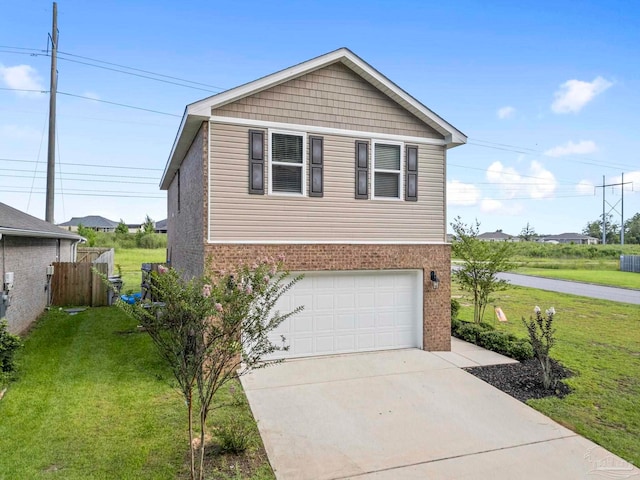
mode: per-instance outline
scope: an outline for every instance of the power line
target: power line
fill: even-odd
[[[115,180],[110,180],[90,179],[92,180],[66,177],[67,173],[63,175],[56,175],[56,178],[61,179],[67,181],[75,182],[94,183],[107,183],[128,184],[149,185],[157,187],[158,183],[156,182],[143,182],[137,181]],[[27,178],[42,179],[47,178],[44,176],[21,175],[7,174],[3,174],[3,178]]]
[[[142,195],[127,195],[115,194],[83,193],[72,193],[66,192],[65,195],[79,196],[98,197],[106,197],[129,198],[135,198],[156,199],[161,200],[165,197]],[[8,193],[27,193],[27,192],[16,190],[3,190],[3,192]],[[37,194],[43,195],[47,192],[43,191],[33,192]],[[61,195],[58,192],[57,195]]]
[[[77,163],[67,162],[63,162],[60,164],[64,165],[81,166],[88,167],[103,168],[132,170],[155,171],[165,171],[161,168],[131,167],[132,166],[109,165],[100,165]],[[22,163],[39,163],[34,160],[18,159],[4,158],[0,158],[0,161],[4,161]]]
[[[132,105],[115,102],[99,99],[91,97],[64,92],[58,91],[58,94],[76,98],[79,98],[117,106],[139,110],[148,112],[170,116],[181,118],[183,115],[174,114],[141,107],[137,107]]]
[[[117,191],[109,190],[109,191],[90,189],[79,189],[67,189],[67,192],[85,192],[98,193],[121,194],[128,194],[135,195],[139,194],[150,195],[150,192],[126,191]],[[0,188],[7,188],[18,189],[25,190],[30,188],[13,185],[10,186],[6,185],[0,185]],[[159,192],[152,198],[164,198],[165,195]],[[46,190],[44,188],[40,187],[38,188],[39,192]]]
[[[86,176],[95,177],[95,173],[66,172],[64,171],[64,175]],[[117,175],[109,174],[108,176],[111,178],[121,178],[132,179],[131,175]],[[32,173],[37,173],[30,170],[16,169],[12,169],[11,172]],[[157,177],[150,177],[146,179],[159,181],[161,179]],[[67,178],[68,180],[79,181],[86,181],[83,179],[79,179]],[[148,183],[153,185],[157,185],[157,183]],[[65,163],[58,162],[59,165]],[[11,176],[10,174],[6,176]]]

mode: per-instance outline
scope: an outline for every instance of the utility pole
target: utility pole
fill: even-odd
[[[614,205],[609,204],[610,207],[609,212],[616,210],[618,203],[621,203],[621,244],[624,244],[624,185],[634,183],[632,182],[624,182],[624,173],[622,173],[621,181],[619,183],[607,184],[605,182],[605,177],[603,174],[603,182],[601,186],[597,186],[594,188],[602,188],[603,194],[603,201],[602,203],[603,207],[602,216],[602,244],[606,244],[606,213],[606,206],[605,191],[605,187],[613,187],[620,186],[622,192],[621,201],[616,202]]]
[[[57,16],[57,3],[53,1],[53,14],[51,40],[52,44],[51,59],[50,90],[49,115],[48,150],[47,175],[46,196],[46,205],[45,220],[50,223],[54,223],[54,205],[55,183],[55,161],[56,105],[57,81],[57,61],[58,39]]]

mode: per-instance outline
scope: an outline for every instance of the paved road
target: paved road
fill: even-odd
[[[613,301],[622,302],[640,305],[640,290],[636,290],[596,285],[585,283],[553,279],[510,273],[500,273],[499,277],[506,280],[515,285],[540,289]],[[640,274],[639,276],[639,287],[640,285]]]

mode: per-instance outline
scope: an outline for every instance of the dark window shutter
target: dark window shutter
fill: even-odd
[[[309,190],[309,197],[323,197],[323,138],[319,137],[309,136],[310,148],[310,167]]]
[[[405,195],[405,201],[417,201],[418,195],[418,146],[406,146],[406,172]]]
[[[355,199],[368,199],[368,182],[369,160],[369,143],[362,141],[355,141]]]
[[[264,132],[257,130],[249,130],[249,194],[258,194],[263,195],[265,192],[264,183]]]

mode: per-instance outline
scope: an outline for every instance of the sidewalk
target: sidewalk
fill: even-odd
[[[502,364],[518,363],[518,361],[500,354],[490,351],[478,346],[453,337],[451,339],[451,352],[431,352],[442,359],[460,368],[483,366]]]

